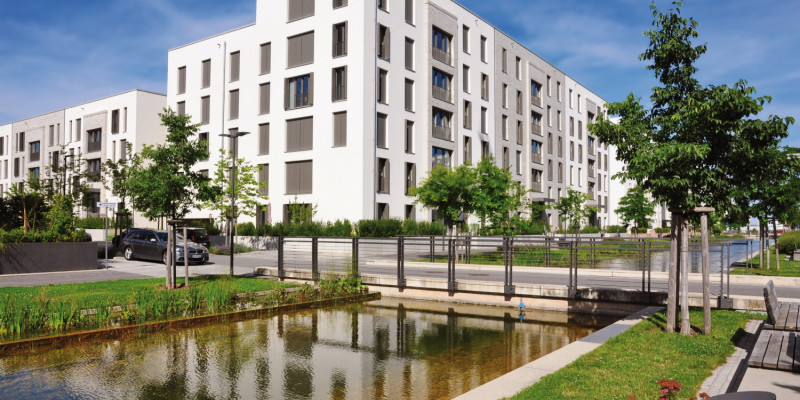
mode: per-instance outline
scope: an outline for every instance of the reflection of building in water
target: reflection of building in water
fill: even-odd
[[[529,311],[524,324],[517,323],[515,317],[498,308],[411,301],[382,300],[377,302],[336,309],[314,310],[257,320],[241,321],[148,335],[121,341],[96,343],[0,359],[0,398],[12,398],[21,393],[28,397],[52,397],[54,392],[69,397],[85,397],[117,399],[162,397],[177,398],[209,397],[214,398],[449,398],[466,391],[594,331],[597,321],[576,321],[564,313]]]

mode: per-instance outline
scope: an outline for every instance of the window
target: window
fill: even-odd
[[[198,134],[198,139],[204,146],[205,154],[205,158],[204,156],[203,160],[208,160],[209,150],[209,134],[206,132],[202,132]]]
[[[541,164],[542,162],[542,143],[538,141],[532,140],[531,143],[531,157],[533,162]]]
[[[264,83],[259,86],[259,113],[261,115],[270,113],[270,98],[271,88],[270,83]]]
[[[377,101],[380,103],[387,104],[387,78],[388,72],[382,69],[378,69],[378,74],[377,97]]]
[[[446,64],[451,65],[451,48],[452,36],[445,32],[435,27],[432,30],[432,54],[434,59]]]
[[[501,55],[501,70],[503,73],[507,73],[507,50],[504,48],[502,48]]]
[[[487,115],[488,111],[486,107],[481,107],[481,116],[480,114],[481,121],[480,119],[481,125],[481,133],[488,133],[487,126]]]
[[[271,72],[271,43],[265,43],[260,45],[260,74],[262,75],[267,74]]]
[[[488,101],[489,99],[489,80],[487,75],[485,74],[481,74],[481,99],[484,100]]]
[[[286,151],[291,152],[309,150],[313,150],[313,117],[306,117],[287,121],[286,122]]]
[[[405,21],[410,24],[414,25],[414,0],[405,0]]]
[[[405,107],[406,111],[413,111],[414,109],[413,104],[414,106],[414,81],[409,79],[405,79],[404,95],[405,97]]]
[[[436,168],[439,166],[449,167],[451,164],[452,151],[445,149],[437,147],[432,147],[432,168]]]
[[[413,121],[405,120],[405,137],[404,144],[405,152],[409,154],[414,154],[414,125]]]
[[[377,0],[377,7],[381,10],[389,12],[388,11],[388,0]]]
[[[408,195],[410,189],[416,186],[416,168],[414,163],[405,163],[405,194]]]
[[[471,129],[472,125],[472,114],[471,103],[472,102],[464,100],[463,111],[463,127],[466,129]]]
[[[310,159],[306,161],[292,162],[286,162],[286,194],[312,194],[312,177],[313,163]]]
[[[341,66],[343,67],[334,68],[332,74],[332,101],[339,101],[347,99],[347,71],[346,66]]]
[[[547,94],[548,96],[552,96],[551,77],[548,75],[546,79],[547,89]]]
[[[542,172],[538,170],[532,169],[531,172],[531,183],[532,183],[531,187],[532,191],[537,192],[542,192]]]
[[[557,81],[557,90],[556,88],[557,94],[557,100],[560,102],[562,102],[562,97],[561,82],[559,81]]]
[[[210,118],[210,96],[201,97],[201,124],[205,125],[209,124]]]
[[[502,139],[504,140],[508,140],[508,118],[506,115],[502,115],[502,126],[501,124],[502,130]]]
[[[573,184],[574,167],[570,165],[569,169],[569,184],[572,185],[574,185]]]
[[[25,149],[25,132],[19,132],[17,135],[17,147],[18,145],[17,151],[22,153]]]
[[[516,96],[516,113],[520,115],[522,115],[522,91],[518,90],[517,89]]]
[[[415,219],[415,209],[414,205],[406,205],[405,208],[405,219],[408,220],[414,221]]]
[[[502,158],[502,168],[505,169],[510,169],[510,156],[508,147],[503,147]]]
[[[29,161],[39,161],[40,159],[40,141],[37,141],[29,143]]]
[[[516,57],[515,70],[516,79],[521,80],[522,72],[522,64],[521,59],[520,57]]]
[[[515,167],[517,175],[521,175],[522,173],[522,168],[521,170],[522,162],[522,155],[521,151],[516,151],[515,163]]]
[[[87,151],[90,152],[100,151],[102,147],[102,133],[101,129],[95,129],[87,131],[88,140]]]
[[[558,164],[558,183],[563,183],[563,165],[560,161]]]
[[[562,114],[560,110],[557,110],[557,126],[559,131],[563,130],[562,129]]]
[[[115,134],[119,133],[119,125],[120,109],[115,109],[117,110],[112,110],[111,115],[111,134]],[[54,144],[53,143],[53,126],[50,127],[50,145]]]
[[[259,173],[258,178],[259,194],[262,196],[268,196],[269,192],[269,164],[260,164],[258,168]]]
[[[176,108],[176,113],[179,115],[185,115],[185,101],[181,101],[177,103]]]
[[[533,104],[541,106],[541,84],[533,80],[531,80],[531,104]]]
[[[121,139],[120,142],[120,154],[119,159],[122,160],[126,160],[127,158],[127,154],[128,150],[127,147],[127,140],[125,139]],[[57,157],[57,153],[54,153],[54,156]]]
[[[487,63],[487,38],[481,35],[480,40],[480,53],[481,61],[485,63],[486,61]]]
[[[506,109],[508,108],[507,100],[508,94],[508,85],[504,83],[503,82],[502,89],[502,107]]]
[[[87,173],[89,176],[89,180],[95,182],[99,181],[100,175],[101,163],[101,159],[93,159],[87,160]]]
[[[378,158],[377,165],[377,178],[376,187],[378,193],[390,193],[390,163],[388,159],[382,158]]]
[[[446,140],[452,140],[451,122],[452,118],[452,113],[435,107],[433,109],[433,122],[432,120],[433,137]]]
[[[333,114],[333,147],[343,147],[347,145],[347,112],[337,112]]]
[[[313,104],[313,93],[312,89],[313,81],[313,74],[307,74],[296,77],[290,78],[286,80],[285,107],[288,110],[309,106]]]
[[[177,94],[184,94],[186,90],[186,68],[187,67],[183,66],[178,68],[178,80],[177,78],[178,83]]]
[[[552,127],[552,110],[551,106],[548,105],[547,108],[547,125],[550,127]]]
[[[577,107],[579,114],[581,111],[581,96],[579,93],[577,96]]]
[[[314,33],[313,31],[287,38],[288,44],[288,59],[287,66],[288,68],[314,63]]]
[[[381,220],[389,219],[390,217],[389,208],[389,204],[385,203],[377,203],[376,206],[376,219]]]
[[[518,145],[522,145],[523,143],[523,134],[522,123],[521,121],[517,121],[516,126],[516,141]]]
[[[390,29],[382,25],[379,25],[378,34],[378,57],[385,60],[389,60],[390,56]]]
[[[581,163],[582,163],[583,155],[582,148],[582,144],[578,144],[578,162]]]
[[[123,110],[123,123],[122,130],[123,132],[127,132],[127,121],[128,111],[127,107],[124,107]]]
[[[240,70],[240,53],[241,52],[237,51],[230,54],[230,82],[235,82],[239,80]]]
[[[574,147],[574,142],[570,142],[570,146],[569,157],[570,161],[574,161],[575,150]]]
[[[451,103],[452,103],[452,97],[451,86],[452,76],[437,69],[432,69],[432,94],[434,98]]]
[[[574,122],[574,117],[570,116],[569,121],[569,126],[570,136],[574,136],[574,131],[575,127]]]
[[[558,156],[559,158],[563,157],[563,142],[561,137],[558,137],[558,144],[557,148]]]
[[[343,7],[348,5],[348,1],[346,0],[333,0],[333,9]]]
[[[405,39],[405,68],[412,71],[414,70],[414,40],[407,37]]]
[[[578,123],[578,139],[582,139],[583,126],[582,121],[579,120]]]
[[[209,59],[202,61],[201,88],[207,88],[210,86],[211,76],[211,61],[212,60]]]
[[[270,127],[269,123],[263,123],[258,125],[258,155],[268,155],[270,151]]]
[[[488,158],[490,154],[488,141],[485,141],[481,140],[481,158],[483,159]]]
[[[343,56],[347,54],[347,22],[343,22],[338,24],[333,25],[333,57]]]
[[[314,16],[315,0],[288,0],[289,3],[288,6],[289,11],[288,16],[288,20],[289,22],[310,16]]]
[[[547,148],[548,154],[553,154],[553,137],[552,133],[548,133],[547,138]]]
[[[238,119],[239,115],[239,91],[240,90],[236,89],[229,92],[229,120]]]
[[[553,181],[553,169],[552,160],[548,160],[547,163],[547,169],[548,181]]]
[[[471,163],[472,159],[472,147],[471,138],[467,136],[464,137],[463,151],[464,163],[467,164]]]
[[[469,27],[465,25],[461,25],[461,43],[462,49],[465,53],[469,54]]]
[[[572,108],[573,108],[573,90],[571,89],[569,89],[569,94],[568,99],[569,107]]]
[[[14,171],[13,173],[14,177],[19,177],[20,161],[20,159],[18,158],[14,158]]]
[[[469,82],[469,75],[470,67],[466,65],[463,65],[462,76],[462,84],[463,88],[462,88],[465,93],[470,93]]]
[[[49,134],[48,135],[48,146],[52,146],[55,138],[55,125],[50,125],[48,129]],[[112,113],[112,130],[114,125],[113,124],[113,110]]]
[[[377,113],[377,119],[376,123],[377,127],[376,138],[376,146],[379,148],[388,148],[387,127],[387,115],[382,113]]]

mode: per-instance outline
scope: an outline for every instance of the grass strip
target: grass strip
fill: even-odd
[[[665,312],[660,312],[610,340],[595,350],[582,356],[564,368],[545,377],[540,381],[516,395],[511,399],[627,399],[632,394],[639,399],[659,398],[659,379],[671,379],[683,384],[683,390],[678,394],[677,399],[689,399],[696,396],[703,381],[734,352],[736,343],[741,335],[748,320],[764,318],[758,315],[724,310],[714,310],[712,314],[712,333],[708,335],[695,334],[690,336],[664,332]],[[703,316],[701,310],[692,310],[689,319],[696,333],[702,325]]]
[[[781,259],[780,264],[780,269],[777,269],[777,263],[774,252],[774,248],[772,246],[770,256],[769,269],[762,267],[759,261],[759,256],[757,255],[749,260],[751,268],[739,267],[731,270],[731,274],[736,275],[751,275],[764,276],[787,277],[800,277],[800,261],[792,261]],[[785,257],[785,255],[781,253],[780,257]]]

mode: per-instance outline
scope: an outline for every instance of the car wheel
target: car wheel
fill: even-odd
[[[167,252],[165,251],[163,252],[162,253],[162,261],[166,266],[167,262]]]
[[[130,261],[134,259],[133,252],[133,250],[131,246],[126,246],[124,249],[124,257],[125,259]]]

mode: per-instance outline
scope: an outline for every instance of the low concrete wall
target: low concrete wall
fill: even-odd
[[[258,236],[236,236],[236,244],[247,246],[254,250],[271,251],[277,251],[278,245],[278,238],[266,236],[262,237]],[[223,246],[227,244],[229,240],[227,236],[210,236],[211,245],[217,247]]]
[[[71,242],[69,243],[20,243],[4,244],[0,250],[0,274],[11,274],[83,270],[96,269],[98,264],[97,259],[98,248],[96,243],[90,242]]]

